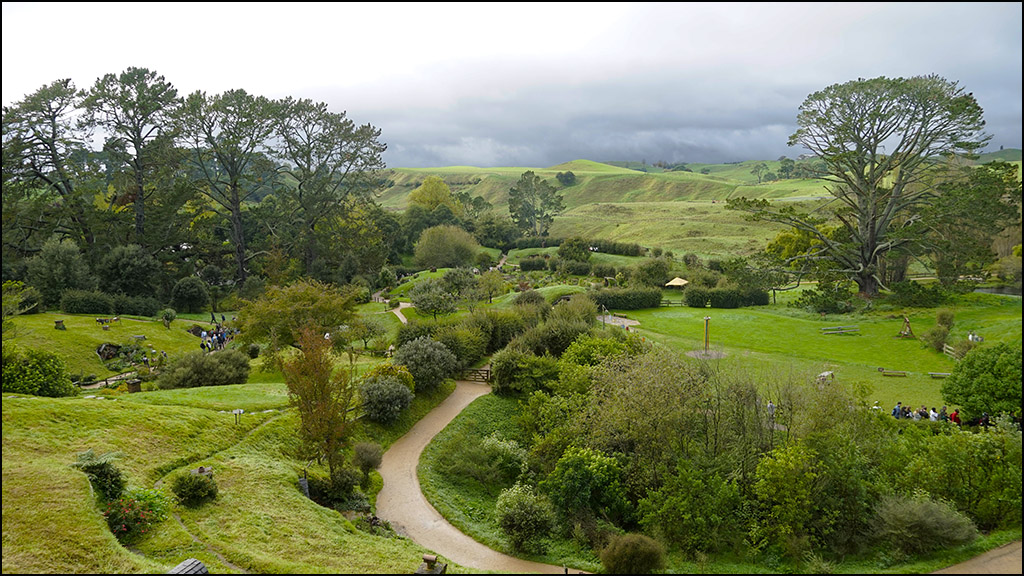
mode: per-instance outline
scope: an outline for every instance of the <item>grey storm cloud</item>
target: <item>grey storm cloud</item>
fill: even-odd
[[[200,89],[211,93],[240,88],[272,98],[288,96],[320,100],[359,123],[377,126],[388,149],[383,158],[392,168],[458,165],[543,167],[577,159],[716,163],[799,155],[804,151],[786,146],[802,102],[815,91],[859,78],[940,75],[974,94],[984,110],[992,148],[1022,146],[1022,3],[597,3],[581,9],[578,3],[511,4],[491,3],[255,3],[240,12],[234,3],[204,3],[207,21],[232,23],[214,35],[195,25],[190,10],[168,10],[169,4],[141,3],[131,13],[96,4],[3,3],[3,98],[5,106],[55,79],[72,77],[79,88],[89,87],[100,75],[139,65],[160,72],[184,94]],[[129,50],[84,49],[80,30],[122,28],[138,21],[153,22],[145,41]],[[279,31],[271,42],[250,35],[272,21]],[[40,29],[46,29],[47,43],[37,42]],[[25,58],[24,46],[33,46],[32,58]]]

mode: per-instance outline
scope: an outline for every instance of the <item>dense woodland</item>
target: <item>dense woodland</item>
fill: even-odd
[[[767,375],[690,356],[595,320],[606,312],[657,308],[666,282],[679,274],[690,279],[681,303],[698,309],[768,306],[773,292],[800,289],[793,307],[810,317],[870,312],[873,306],[933,308],[957,301],[985,277],[1020,286],[1020,163],[969,161],[986,141],[980,107],[955,84],[935,77],[850,82],[807,97],[792,140],[816,153],[812,162],[757,163],[750,171],[757,183],[815,176],[834,201],[774,203],[761,198],[731,197],[728,209],[783,230],[752,254],[705,258],[642,244],[576,235],[557,239],[550,230],[582,176],[561,170],[552,182],[527,169],[509,187],[502,206],[431,174],[409,185],[403,211],[387,210],[378,200],[397,185],[381,159],[386,147],[381,131],[307,99],[270,100],[241,91],[180,96],[170,82],[151,70],[132,68],[80,90],[67,80],[55,81],[3,110],[4,389],[39,365],[51,371],[14,391],[53,396],[75,395],[68,372],[7,343],[10,317],[45,311],[158,318],[169,328],[178,313],[208,313],[235,337],[226,351],[186,354],[140,371],[149,390],[246,383],[251,359],[281,376],[300,421],[287,457],[312,464],[309,495],[323,506],[361,509],[382,446],[365,441],[364,421],[385,430],[403,420],[416,398],[434,395],[464,370],[489,361],[494,392],[488,422],[436,445],[432,470],[491,507],[486,514],[515,554],[553,554],[570,565],[614,571],[663,569],[666,552],[694,562],[729,555],[775,570],[831,571],[845,557],[866,557],[883,569],[975,540],[979,531],[1019,530],[1021,523],[1020,342],[956,343],[961,362],[941,387],[944,399],[963,408],[963,426],[948,419],[914,422],[869,406],[865,392],[797,375]],[[357,308],[376,292],[412,303],[421,316],[393,331]],[[179,499],[200,503],[217,498],[216,486],[180,486]],[[516,277],[495,265],[513,248],[547,250],[516,262]],[[941,353],[954,321],[941,315],[927,342]],[[108,462],[88,456],[77,464],[95,481]],[[594,262],[594,252],[632,258],[628,266]],[[539,288],[572,285],[554,305]],[[913,104],[903,111],[876,105],[896,95]],[[885,154],[879,152],[892,135],[911,134]],[[658,163],[657,169],[691,173],[684,163]],[[926,271],[936,282],[909,281],[914,268]],[[360,348],[373,367],[355,368]],[[393,349],[390,361],[368,354]],[[868,109],[843,112],[849,101]]]

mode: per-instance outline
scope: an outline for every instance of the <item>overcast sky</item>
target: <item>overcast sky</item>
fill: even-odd
[[[357,122],[381,128],[388,167],[469,165],[545,167],[576,159],[714,163],[795,156],[804,151],[786,146],[801,102],[813,91],[860,78],[940,75],[973,93],[984,110],[992,149],[1022,147],[1022,3],[823,3],[819,4],[637,3],[508,4],[146,3],[2,3],[2,93],[5,107],[57,79],[71,78],[78,88],[88,88],[105,73],[118,73],[131,66],[148,68],[165,76],[183,95],[200,89],[211,94],[239,88],[272,98],[290,96],[322,101]]]

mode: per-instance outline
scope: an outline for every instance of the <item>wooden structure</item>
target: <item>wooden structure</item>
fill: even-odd
[[[483,368],[479,369],[468,369],[463,371],[461,377],[462,380],[483,382],[490,382],[491,376],[491,370],[488,368]]]
[[[833,327],[820,328],[823,335],[838,334],[855,334],[859,333],[859,326],[837,326]]]

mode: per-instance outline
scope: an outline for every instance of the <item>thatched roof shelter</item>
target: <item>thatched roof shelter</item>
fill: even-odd
[[[667,287],[683,288],[690,283],[686,280],[679,277],[676,277],[665,285]]]

